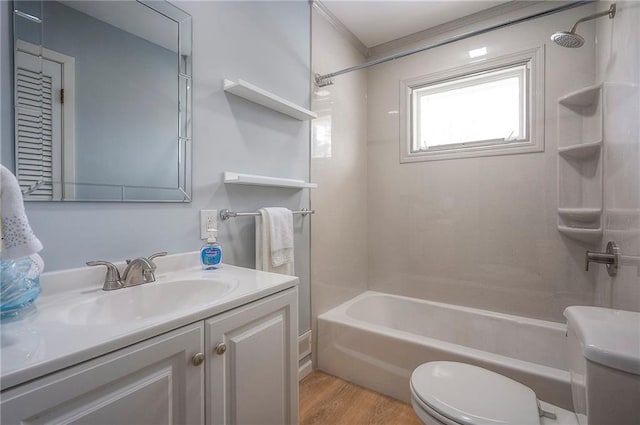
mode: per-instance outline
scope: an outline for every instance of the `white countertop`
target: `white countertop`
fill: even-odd
[[[200,269],[198,261],[198,251],[157,258],[156,282],[107,292],[101,290],[105,271],[103,267],[89,267],[46,273],[41,276],[42,293],[35,303],[36,310],[19,321],[1,323],[0,329],[0,389],[4,390],[33,379],[130,345],[191,323],[196,322],[294,286],[299,282],[297,277],[264,272],[224,264],[219,270],[205,271]],[[225,282],[230,288],[227,293],[209,300],[203,299],[189,306],[175,309],[167,308],[166,312],[145,317],[144,315],[121,321],[90,324],[83,323],[83,318],[70,314],[75,306],[99,297],[108,297],[117,292],[121,295],[128,290],[131,295],[144,296],[144,289],[150,285],[180,285],[174,280],[189,280],[212,279]],[[117,265],[122,269],[123,263]]]

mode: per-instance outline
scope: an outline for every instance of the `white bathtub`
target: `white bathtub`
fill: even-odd
[[[566,357],[567,353],[566,326],[558,323],[393,295],[368,291],[323,314],[318,317],[318,369],[406,402],[410,402],[409,378],[414,368],[425,362],[437,360],[450,360],[474,364],[505,375],[532,388],[540,399],[567,409],[572,409],[570,382]]]

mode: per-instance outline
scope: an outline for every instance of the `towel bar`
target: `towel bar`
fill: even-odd
[[[225,221],[231,218],[240,217],[258,216],[261,214],[258,212],[237,212],[231,211],[227,209],[222,209],[219,214],[221,220]],[[310,214],[314,214],[315,212],[314,210],[310,210],[305,208],[306,209],[292,211],[292,214],[298,214],[303,216],[303,217]]]

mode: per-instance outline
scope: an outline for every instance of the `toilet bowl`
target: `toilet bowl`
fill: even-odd
[[[538,400],[534,391],[525,385],[497,373],[469,364],[446,361],[438,361],[422,364],[413,371],[410,381],[412,404],[415,411],[425,425],[599,425],[607,424],[626,425],[640,425],[640,350],[639,313],[593,307],[571,306],[563,312],[567,320],[568,354],[570,369],[574,412]]]
[[[437,361],[424,364],[415,369],[410,380],[412,404],[415,411],[422,422],[427,425],[495,425],[502,424],[525,425],[539,425],[543,424],[574,425],[578,424],[575,414],[559,407],[537,400],[535,393],[529,387],[504,376],[470,364],[445,361]],[[542,412],[549,417],[541,416]]]

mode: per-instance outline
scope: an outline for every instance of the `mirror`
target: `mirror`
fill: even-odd
[[[15,171],[26,200],[49,201],[130,201],[191,202],[191,84],[192,41],[191,16],[165,1],[25,1],[14,1],[14,43]]]

